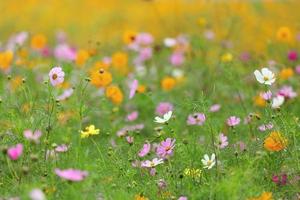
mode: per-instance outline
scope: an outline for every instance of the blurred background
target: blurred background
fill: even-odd
[[[49,39],[49,41],[54,40],[54,35],[57,31],[62,30],[66,32],[73,43],[80,45],[84,45],[91,41],[103,43],[117,44],[122,41],[122,34],[127,30],[151,32],[156,37],[175,36],[180,33],[196,34],[201,34],[204,28],[212,29],[215,33],[217,38],[230,38],[235,40],[239,40],[239,45],[248,47],[252,46],[258,50],[264,48],[265,43],[259,42],[253,43],[253,41],[267,41],[275,36],[277,29],[282,26],[287,26],[294,32],[300,28],[299,12],[300,4],[300,0],[259,0],[255,1],[237,0],[134,0],[28,0],[24,1],[16,0],[0,0],[0,28],[1,36],[0,41],[6,40],[10,34],[21,31],[27,31],[35,34],[40,33],[46,35]]]

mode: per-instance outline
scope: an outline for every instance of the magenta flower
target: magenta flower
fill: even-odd
[[[139,151],[138,155],[139,157],[143,157],[147,155],[150,151],[151,148],[151,144],[150,143],[146,143],[142,146],[144,147]]]
[[[220,104],[214,104],[210,107],[209,111],[212,112],[216,112],[220,110],[221,106]]]
[[[262,132],[267,131],[265,130],[269,130],[273,128],[273,124],[271,123],[267,123],[269,124],[263,124],[258,127],[258,130]]]
[[[16,160],[22,155],[23,151],[23,146],[22,144],[18,144],[15,146],[13,146],[8,149],[7,154],[11,160]]]
[[[240,118],[239,118],[235,116],[230,116],[227,120],[227,125],[231,127],[233,127],[239,124],[240,122]]]
[[[161,102],[156,108],[156,113],[161,116],[162,116],[170,111],[173,111],[173,105],[171,103],[167,102]]]
[[[221,149],[226,148],[224,147],[228,146],[228,137],[222,133],[220,133],[218,140],[219,140],[218,147]]]
[[[291,86],[284,86],[279,90],[278,95],[284,96],[286,98],[291,99],[296,97],[297,95],[297,94],[293,89]]]
[[[64,78],[65,74],[62,69],[61,67],[54,67],[54,69],[53,67],[49,73],[49,76],[51,84],[54,86],[56,86],[64,82]]]
[[[28,140],[36,143],[39,143],[39,140],[42,135],[42,132],[39,130],[35,130],[34,132],[31,130],[25,130],[23,133],[24,137]]]
[[[138,80],[134,79],[132,83],[131,83],[129,87],[130,87],[130,90],[129,99],[132,99],[134,96],[138,87]]]
[[[159,157],[166,158],[167,156],[171,156],[173,154],[173,150],[175,146],[175,141],[177,140],[173,139],[173,141],[171,138],[167,138],[166,140],[161,142],[159,146],[157,147],[156,152],[156,153]]]
[[[177,199],[179,200],[187,200],[189,199],[185,196],[182,196]]]
[[[133,121],[137,119],[138,117],[138,113],[139,112],[135,111],[133,112],[132,112],[126,116],[127,121]]]
[[[176,52],[172,54],[170,58],[170,63],[174,66],[179,66],[183,64],[185,58],[184,57],[183,53],[179,52]]]
[[[300,65],[297,65],[295,68],[296,73],[299,74],[300,74]]]
[[[69,148],[70,147],[65,144],[60,144],[62,145],[58,145],[55,149],[55,152],[59,152],[60,153],[68,151]]]
[[[291,61],[296,61],[298,59],[298,55],[296,51],[292,51],[288,52],[288,59]]]
[[[189,125],[198,125],[200,126],[204,124],[202,123],[204,123],[206,119],[205,114],[201,113],[193,113],[195,114],[191,114],[188,116],[187,123]]]
[[[264,92],[260,94],[261,98],[262,98],[266,101],[268,101],[272,99],[272,93],[269,89],[267,92]]]
[[[138,45],[147,46],[145,45],[150,45],[152,44],[154,40],[152,35],[149,33],[139,33],[136,37],[136,42]]]
[[[68,44],[60,44],[56,46],[54,50],[54,54],[55,58],[61,61],[65,61],[70,62],[75,60],[76,58],[76,51],[73,47],[72,49]]]
[[[88,174],[88,172],[87,171],[83,171],[75,169],[70,169],[62,170],[57,168],[56,170],[55,168],[55,171],[56,175],[57,175],[63,179],[70,181],[79,182],[77,181],[82,181]]]
[[[275,174],[272,178],[272,181],[278,185],[286,185],[287,183],[287,174],[282,174],[278,176],[276,175]]]

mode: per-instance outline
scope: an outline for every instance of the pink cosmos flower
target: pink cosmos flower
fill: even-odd
[[[68,151],[69,147],[69,146],[65,144],[60,144],[62,145],[58,145],[55,149],[55,151],[60,153]]]
[[[182,196],[177,199],[179,200],[187,200],[189,199],[185,196]]]
[[[56,175],[57,175],[63,179],[70,181],[79,182],[77,181],[82,181],[88,174],[88,172],[87,171],[83,171],[75,169],[69,169],[63,170],[56,168],[55,171]]]
[[[16,160],[22,155],[23,151],[23,146],[22,144],[18,144],[15,146],[13,146],[8,149],[7,154],[11,160]]]
[[[126,126],[121,129],[116,133],[118,137],[124,136],[127,135],[128,132],[131,131],[135,131],[142,130],[144,128],[144,124],[135,124],[137,125]]]
[[[209,30],[205,30],[204,33],[204,37],[208,40],[213,40],[215,37],[215,32],[211,30],[207,29]]]
[[[132,99],[134,96],[138,87],[138,80],[134,79],[132,83],[130,85],[130,90],[129,99]]]
[[[239,118],[235,116],[230,116],[227,120],[227,125],[231,127],[233,127],[239,124],[240,122],[240,118]]]
[[[297,95],[297,94],[293,89],[291,86],[284,86],[279,90],[278,95],[284,96],[286,98],[291,99],[296,97]]]
[[[143,62],[150,59],[152,56],[152,48],[148,47],[147,48],[143,48],[139,50],[138,60],[141,62]]]
[[[222,133],[221,132],[218,139],[219,141],[218,147],[221,149],[226,148],[224,147],[228,146],[228,137]]]
[[[296,73],[299,74],[300,74],[300,65],[297,65],[295,68]]]
[[[161,142],[159,146],[158,146],[156,150],[156,154],[160,157],[165,158],[168,156],[171,156],[173,154],[173,150],[175,146],[175,141],[176,141],[175,139],[167,138],[166,140]]]
[[[129,144],[133,144],[134,140],[134,137],[130,136],[126,136],[126,140]]]
[[[50,47],[44,47],[43,50],[42,48],[40,52],[42,56],[46,57],[50,57],[52,55],[52,51],[51,51]]]
[[[31,190],[29,195],[31,200],[46,200],[46,196],[45,195],[41,189],[36,188],[32,190]]]
[[[239,57],[241,61],[246,62],[250,60],[251,58],[251,56],[249,52],[243,52],[239,55],[241,56]]]
[[[209,111],[212,112],[216,112],[220,110],[221,106],[220,104],[214,104],[210,107]]]
[[[275,175],[272,177],[272,181],[278,185],[286,185],[287,183],[287,174],[283,173],[285,174],[278,175],[280,176]]]
[[[170,111],[173,111],[173,105],[171,103],[167,102],[161,102],[156,108],[156,113],[161,116],[162,116]]]
[[[30,141],[32,141],[36,143],[39,143],[39,140],[42,135],[42,132],[39,130],[35,130],[34,132],[31,130],[25,130],[23,133],[24,137]]]
[[[288,52],[288,59],[291,61],[296,61],[298,59],[298,55],[296,51],[292,51]]]
[[[65,74],[62,69],[61,67],[55,67],[50,70],[49,75],[50,81],[53,86],[56,86],[64,82],[64,78]]]
[[[133,111],[135,112],[132,112],[126,116],[127,121],[133,121],[137,119],[138,117],[138,111]]]
[[[178,66],[182,65],[185,59],[183,53],[180,52],[176,52],[172,54],[170,58],[170,63],[174,66]]]
[[[265,130],[269,130],[273,128],[273,124],[271,123],[267,123],[269,124],[263,124],[258,127],[258,130],[262,132],[267,131]]]
[[[142,146],[144,147],[139,151],[138,155],[139,157],[143,157],[147,155],[150,151],[151,148],[151,144],[150,143],[146,143]]]
[[[153,168],[158,165],[163,163],[164,162],[163,159],[155,158],[154,159],[153,158],[151,162],[151,160],[142,161],[141,163],[141,167],[149,168]]]
[[[76,50],[68,45],[69,44],[60,44],[56,46],[54,50],[54,57],[59,60],[62,61],[70,62],[75,60],[76,58]]]
[[[202,123],[204,123],[206,119],[205,114],[201,113],[193,113],[195,114],[191,114],[188,116],[187,123],[189,125],[198,125],[200,126],[204,124]]]
[[[266,101],[268,101],[272,99],[272,93],[269,89],[267,92],[264,92],[259,95]]]
[[[152,35],[149,33],[140,33],[136,36],[136,41],[135,41],[138,45],[147,46],[145,45],[150,45],[152,44],[154,40]]]
[[[62,101],[67,99],[73,94],[74,90],[73,88],[68,88],[70,89],[66,89],[63,93],[64,94],[59,95],[57,98],[57,100]]]

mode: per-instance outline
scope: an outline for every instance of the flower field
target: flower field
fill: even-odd
[[[44,1],[31,0],[21,3],[16,0],[7,1],[1,0],[0,8],[0,200],[90,199],[95,200],[294,200],[300,199],[300,108],[299,104],[300,80],[300,1],[295,0],[277,1],[273,0],[251,1],[159,0],[112,0]]]

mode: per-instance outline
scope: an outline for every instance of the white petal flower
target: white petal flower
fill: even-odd
[[[272,99],[272,105],[271,105],[273,109],[279,108],[284,102],[285,100],[283,96],[279,95],[278,95]]]
[[[176,41],[174,38],[165,38],[164,41],[165,46],[167,47],[171,47],[175,46],[177,42]]]
[[[166,113],[163,115],[163,118],[156,116],[154,122],[159,123],[165,123],[170,120],[170,119],[172,115],[172,111],[170,111]]]
[[[214,152],[211,156],[211,158],[208,158],[210,157],[206,154],[204,155],[204,159],[201,160],[203,165],[205,166],[203,168],[211,169],[216,163],[215,156]]]
[[[142,162],[141,165],[142,167],[151,168],[152,168],[158,165],[163,163],[163,159],[154,158],[152,161],[148,160]]]
[[[255,75],[257,81],[262,84],[271,85],[275,82],[275,76],[273,72],[267,68],[263,68],[261,71],[257,70],[254,71],[254,75]]]

